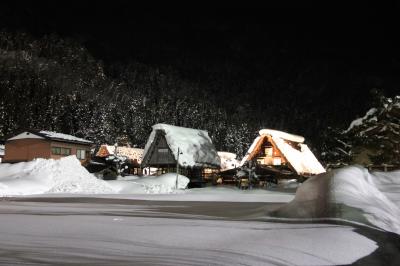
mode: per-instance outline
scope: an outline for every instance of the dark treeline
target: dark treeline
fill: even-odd
[[[47,129],[92,139],[96,144],[117,142],[127,138],[131,145],[143,147],[153,124],[162,122],[181,126],[206,129],[219,149],[243,154],[254,136],[255,128],[250,127],[242,113],[231,113],[220,107],[213,94],[196,83],[185,80],[171,68],[158,68],[138,63],[132,63],[123,65],[117,64],[108,67],[106,75],[103,64],[93,58],[85,48],[73,40],[61,38],[53,34],[39,39],[24,33],[11,34],[3,31],[0,36],[0,138],[23,128]]]
[[[326,89],[326,86],[340,86],[328,67],[322,63],[303,61],[289,65],[278,62],[293,55],[276,53],[260,55],[266,58],[254,60],[254,65],[234,63],[235,57],[226,61],[219,60],[219,66],[211,64],[195,64],[200,61],[187,58],[187,62],[175,62],[174,67],[137,60],[122,63],[114,62],[105,63],[94,57],[85,47],[75,40],[53,34],[36,37],[21,32],[11,33],[3,30],[0,34],[0,139],[22,128],[46,129],[75,135],[93,140],[96,144],[117,142],[127,138],[131,145],[143,147],[154,123],[165,123],[208,130],[218,150],[224,150],[237,153],[239,157],[244,154],[260,128],[273,128],[304,135],[313,148],[319,150],[326,138],[325,129],[331,126],[344,128],[360,111],[368,107],[369,96],[356,90]],[[270,61],[269,68],[257,68],[257,63]],[[366,85],[361,82],[357,86]]]

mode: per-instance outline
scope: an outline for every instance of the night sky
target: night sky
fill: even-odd
[[[264,8],[218,8],[214,10],[195,7],[182,10],[161,8],[157,9],[145,8],[136,5],[130,1],[113,1],[107,4],[82,3],[70,1],[34,1],[27,3],[1,4],[0,26],[9,30],[22,30],[38,36],[53,33],[78,40],[98,59],[108,64],[135,61],[157,66],[169,66],[176,70],[186,79],[208,83],[211,72],[223,73],[226,68],[238,69],[232,78],[242,82],[264,79],[294,79],[298,77],[308,76],[301,81],[302,93],[307,90],[311,101],[326,101],[332,105],[332,112],[340,112],[339,107],[335,108],[335,96],[346,97],[348,91],[352,91],[352,96],[361,95],[346,109],[353,109],[353,112],[347,112],[347,120],[356,115],[362,115],[368,107],[368,93],[373,88],[382,89],[386,95],[392,96],[399,92],[400,84],[400,43],[398,39],[398,19],[396,6],[362,7],[326,7],[317,12],[309,8],[299,8],[295,6],[287,8],[276,7]],[[293,83],[294,89],[280,92],[285,98],[285,93],[296,94],[298,84]]]

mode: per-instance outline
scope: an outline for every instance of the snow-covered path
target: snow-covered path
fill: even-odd
[[[278,206],[264,203],[192,202],[166,202],[117,199],[71,198],[9,198],[0,202],[0,264],[9,264],[25,263],[30,264],[64,264],[129,265],[326,265],[349,264],[377,250],[377,244],[372,240],[356,232],[352,226],[329,224],[303,224],[262,222],[254,219],[255,215]]]

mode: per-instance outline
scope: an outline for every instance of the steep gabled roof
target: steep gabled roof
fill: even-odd
[[[243,159],[242,158],[241,165],[242,165],[247,161],[252,160],[256,153],[257,148],[261,146],[267,138],[281,153],[285,158],[290,165],[296,172],[298,174],[318,174],[323,173],[326,171],[311,151],[306,144],[303,144],[304,138],[300,136],[295,135],[280,131],[268,129],[263,129],[259,131],[259,135],[254,141]],[[297,149],[292,146],[297,145]],[[292,142],[292,145],[289,143]]]
[[[176,126],[165,124],[157,124],[152,126],[153,130],[150,135],[145,147],[143,154],[143,158],[145,159],[154,142],[157,132],[162,132],[171,151],[175,159],[178,160],[178,147],[180,152],[179,159],[179,165],[182,167],[220,167],[221,162],[216,150],[207,132],[207,131]]]
[[[30,138],[39,138],[63,142],[88,145],[93,143],[94,142],[85,139],[76,137],[71,135],[60,133],[49,131],[41,130],[43,131],[31,130],[27,130],[20,132],[20,133],[8,138],[7,140],[25,139]]]

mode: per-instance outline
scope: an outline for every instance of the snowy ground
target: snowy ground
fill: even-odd
[[[0,264],[81,264],[104,265],[341,265],[345,264],[366,265],[397,265],[400,260],[400,238],[398,234],[400,226],[399,204],[400,200],[400,172],[384,173],[370,173],[361,167],[350,167],[309,179],[296,190],[289,186],[267,190],[244,191],[233,188],[219,187],[185,190],[188,179],[182,176],[178,178],[178,190],[175,189],[176,175],[172,174],[156,177],[128,177],[113,181],[99,180],[82,168],[77,160],[70,156],[60,160],[42,160],[12,165],[0,164],[0,192],[3,196],[0,201]]]
[[[85,198],[7,198],[0,202],[0,236],[1,264],[57,264],[136,265],[333,265],[353,263],[377,250],[378,241],[362,236],[354,226],[334,224],[276,223],[263,221],[262,217],[265,212],[277,207],[273,204],[257,203],[140,201],[136,200]]]

